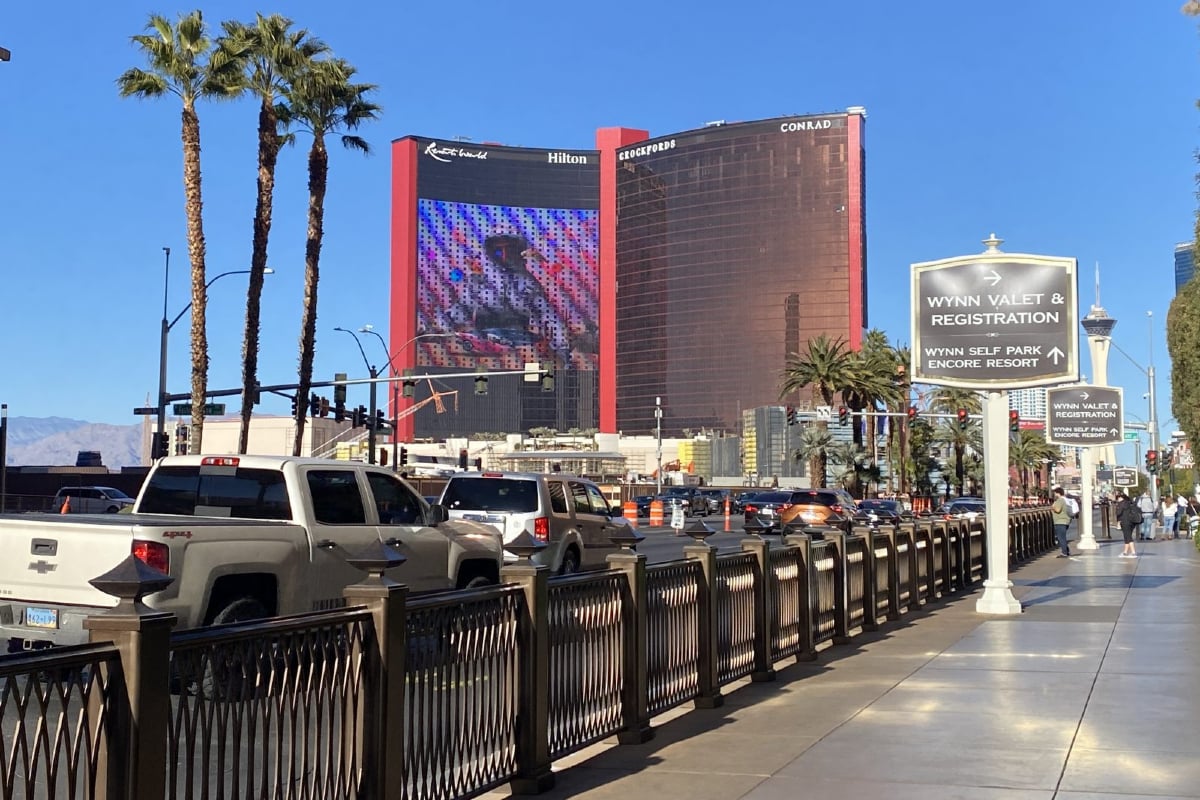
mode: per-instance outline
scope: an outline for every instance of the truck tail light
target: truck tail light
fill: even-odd
[[[550,533],[549,519],[546,517],[538,517],[534,519],[534,529],[533,534],[535,539],[544,542],[548,542]]]
[[[134,556],[149,566],[169,575],[170,567],[169,547],[165,543],[139,540],[132,543],[131,552]]]

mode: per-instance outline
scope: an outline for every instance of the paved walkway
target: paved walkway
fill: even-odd
[[[1014,591],[1026,610],[1015,618],[984,618],[973,611],[978,592],[953,599],[820,654],[817,662],[781,664],[774,684],[733,684],[723,707],[712,710],[681,709],[655,720],[656,738],[641,746],[598,745],[556,765],[557,786],[542,798],[768,800],[810,797],[858,800],[1060,798],[1200,798],[1200,557],[1190,540],[1139,543],[1140,559],[1120,559],[1120,540],[1102,541],[1100,551],[1066,560],[1047,555],[1013,572]]]

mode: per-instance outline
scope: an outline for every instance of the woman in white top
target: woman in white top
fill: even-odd
[[[1161,512],[1164,538],[1171,538],[1177,536],[1175,524],[1178,506],[1174,496],[1167,496],[1162,499],[1160,508]]]

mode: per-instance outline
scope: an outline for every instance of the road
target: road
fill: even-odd
[[[659,563],[683,558],[683,546],[694,543],[692,537],[685,535],[675,535],[675,530],[667,526],[650,526],[645,518],[638,520],[638,530],[645,536],[645,540],[638,545],[637,551],[646,555],[649,563]],[[740,552],[741,541],[746,537],[743,531],[744,518],[742,514],[735,514],[730,517],[730,532],[724,532],[725,520],[723,515],[712,515],[705,517],[687,517],[687,524],[692,525],[699,521],[708,525],[716,532],[707,538],[707,543],[717,546],[722,553]],[[771,536],[771,541],[778,541],[778,536]]]

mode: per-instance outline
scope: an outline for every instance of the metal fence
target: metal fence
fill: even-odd
[[[650,566],[626,545],[602,572],[551,580],[547,570],[524,559],[502,570],[502,586],[409,599],[405,588],[382,577],[394,554],[352,561],[370,574],[362,583],[346,588],[347,609],[172,633],[173,615],[149,610],[137,601],[163,583],[133,585],[114,610],[88,619],[93,644],[0,658],[0,787],[4,798],[398,798],[444,800],[473,797],[507,782],[524,794],[553,785],[552,760],[614,735],[624,744],[651,738],[653,715],[689,701],[702,708],[722,704],[722,686],[743,677],[766,682],[781,659],[812,659],[818,650],[978,583],[985,574],[986,545],[981,523],[923,520],[891,528],[809,529],[775,544],[747,536],[741,553],[724,555],[700,540],[684,548],[684,560]],[[1055,547],[1048,509],[1012,510],[1008,547],[1014,561]]]

